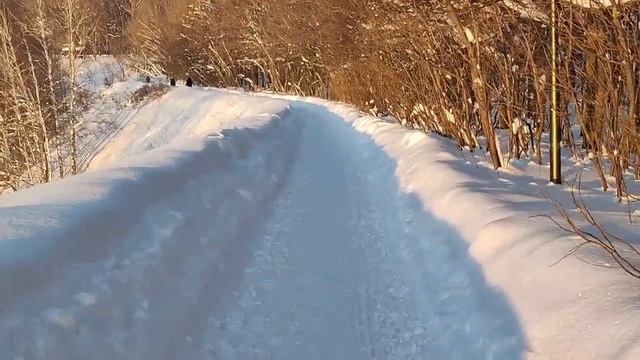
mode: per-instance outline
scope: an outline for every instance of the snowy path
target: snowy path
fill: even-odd
[[[288,186],[274,205],[272,214],[256,241],[255,260],[237,291],[226,299],[221,308],[210,320],[208,341],[197,357],[219,359],[516,359],[523,350],[517,323],[499,295],[486,288],[476,266],[465,255],[462,241],[443,224],[423,213],[418,202],[398,192],[393,175],[394,164],[369,140],[357,135],[344,122],[324,117],[306,121]],[[307,111],[307,117],[313,117],[314,111]]]

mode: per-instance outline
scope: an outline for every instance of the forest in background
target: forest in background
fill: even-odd
[[[550,63],[549,42],[550,34],[549,1],[488,0],[484,1],[437,0],[102,0],[4,0],[0,8],[0,187],[14,189],[77,173],[77,129],[87,104],[82,88],[77,84],[77,58],[99,54],[117,55],[142,74],[152,76],[193,77],[197,84],[223,87],[256,86],[262,76],[268,79],[269,88],[277,92],[321,97],[347,102],[376,115],[392,115],[406,126],[447,136],[464,149],[486,149],[495,168],[505,167],[509,159],[527,156],[542,164],[546,162],[541,146],[548,127]],[[564,123],[563,141],[576,158],[591,158],[606,190],[609,176],[614,176],[619,200],[632,195],[627,193],[624,174],[632,173],[640,179],[640,120],[638,116],[640,84],[640,6],[637,1],[578,4],[559,0],[559,49],[560,118]],[[503,154],[497,142],[498,128],[509,136],[509,151]],[[580,127],[580,137],[575,137],[571,127]]]

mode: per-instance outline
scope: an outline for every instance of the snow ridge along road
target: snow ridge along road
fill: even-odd
[[[514,309],[503,294],[485,282],[482,269],[469,254],[468,245],[458,231],[426,212],[420,199],[401,190],[394,172],[398,164],[368,137],[357,132],[339,116],[313,103],[255,97],[222,91],[179,89],[164,96],[155,106],[141,112],[98,155],[92,172],[0,198],[0,307],[0,358],[55,359],[516,359],[526,354],[526,339]]]

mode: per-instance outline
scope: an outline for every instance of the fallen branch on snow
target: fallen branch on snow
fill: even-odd
[[[576,253],[585,246],[595,246],[605,251],[620,267],[624,272],[640,280],[640,258],[640,251],[632,244],[626,240],[609,232],[595,217],[584,201],[581,197],[581,182],[582,176],[581,172],[576,181],[572,186],[571,191],[572,201],[575,208],[583,220],[587,222],[588,226],[580,226],[570,215],[568,210],[557,200],[550,199],[556,208],[563,220],[564,224],[549,215],[540,215],[532,217],[543,217],[549,219],[562,230],[571,234],[576,235],[580,238],[581,242],[573,248],[565,255],[549,266],[556,265],[570,256],[575,255],[579,260],[595,266],[603,266],[591,263],[577,256]],[[586,230],[585,227],[591,226],[595,231]]]

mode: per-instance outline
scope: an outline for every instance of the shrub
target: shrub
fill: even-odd
[[[131,96],[131,103],[135,105],[139,104],[146,101],[151,101],[160,97],[169,91],[169,87],[165,84],[155,83],[157,84],[146,84],[135,91]]]

